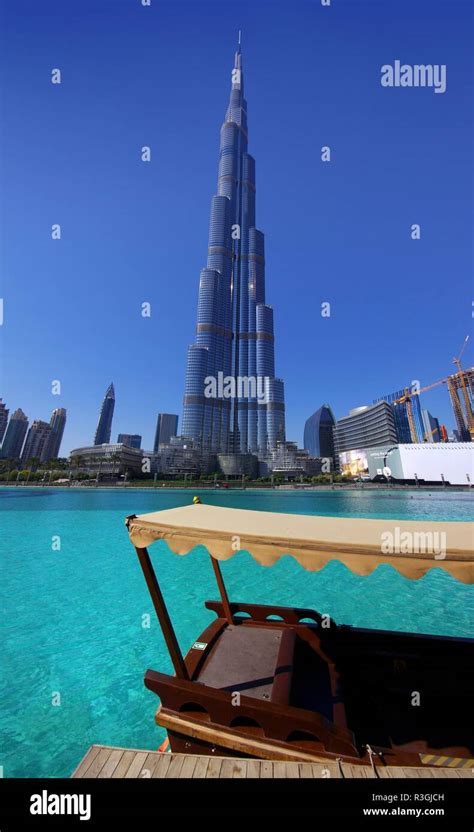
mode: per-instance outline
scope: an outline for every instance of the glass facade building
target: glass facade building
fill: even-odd
[[[117,439],[117,444],[123,444],[136,449],[141,449],[142,435],[133,434],[119,433]]]
[[[275,378],[273,312],[265,299],[265,262],[264,235],[256,226],[256,196],[255,159],[248,153],[247,104],[245,98],[240,46],[235,55],[229,104],[221,130],[217,192],[211,202],[207,265],[200,273],[196,339],[188,351],[182,430],[183,435],[191,437],[203,451],[222,453],[266,453],[285,437],[285,413],[283,380]],[[234,378],[235,390],[226,395],[226,381]],[[216,384],[214,389],[208,387],[213,378]]]
[[[23,445],[28,428],[28,418],[19,407],[10,417],[1,450],[1,457],[8,459],[19,459],[20,457]]]
[[[94,445],[106,444],[110,442],[112,422],[115,404],[115,394],[113,384],[110,384],[105,394],[102,404],[94,439]]]
[[[9,410],[6,406],[2,399],[0,399],[0,445],[2,442],[6,431],[8,420]]]
[[[49,444],[48,453],[48,459],[58,459],[60,447],[66,423],[66,409],[62,408],[57,408],[53,410],[50,421],[51,433]]]
[[[50,456],[49,452],[52,430],[50,424],[40,420],[35,420],[29,428],[21,458],[23,463],[25,464],[34,459],[40,462],[45,462],[49,460]]]
[[[172,437],[176,437],[178,429],[178,415],[175,414],[159,413],[157,418],[157,422],[153,450],[155,454],[159,452],[161,445],[166,445],[170,443]]]
[[[326,404],[321,407],[306,421],[304,431],[304,447],[309,453],[311,457],[324,458],[334,458],[334,430],[335,420],[331,408]]]
[[[337,421],[334,432],[334,438],[335,452],[339,455],[345,452],[357,449],[362,449],[384,445],[395,445],[398,441],[393,409],[391,405],[383,400],[369,407],[365,406],[352,410],[347,417],[343,417]]]
[[[441,431],[438,419],[432,415],[427,409],[422,411],[422,415],[424,430],[423,441],[433,443],[441,442]]]
[[[422,442],[425,431],[419,395],[415,394],[411,396],[411,405],[414,423],[416,432],[416,436],[412,437],[407,410],[407,402],[394,403],[405,394],[405,390],[400,390],[379,398],[374,403],[384,401],[392,405],[393,408],[398,440],[401,443],[408,444],[412,442]]]

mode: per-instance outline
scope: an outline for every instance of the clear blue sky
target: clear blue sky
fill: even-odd
[[[11,410],[21,406],[30,418],[48,419],[53,407],[66,406],[69,418],[61,453],[92,441],[104,389],[113,380],[117,398],[113,432],[141,433],[146,447],[151,447],[157,411],[181,413],[187,345],[194,340],[199,270],[205,265],[210,199],[216,188],[219,131],[227,105],[237,30],[242,28],[246,95],[249,107],[250,151],[257,160],[257,224],[266,234],[267,300],[275,309],[277,374],[286,379],[287,437],[301,442],[305,418],[326,401],[338,416],[418,378],[423,385],[446,375],[472,323],[472,3],[468,0],[337,0],[327,9],[317,0],[255,0],[226,3],[221,0],[154,0],[148,9],[138,0],[2,0],[3,137],[2,262],[4,299],[2,396]],[[380,67],[397,59],[410,64],[447,64],[447,93],[426,89],[387,89],[380,86]],[[424,396],[422,404],[451,427],[454,421],[444,386]],[[319,160],[322,145],[331,145],[334,160],[326,165]],[[152,146],[151,164],[140,162],[141,145]],[[51,224],[61,223],[62,241],[51,241]],[[410,240],[411,224],[421,223],[422,240]],[[152,303],[151,320],[140,317],[142,302]],[[51,69],[62,70],[62,85],[51,85]],[[320,317],[321,302],[331,302],[331,318]],[[61,380],[62,396],[51,395],[51,380]],[[464,363],[473,363],[469,348]]]

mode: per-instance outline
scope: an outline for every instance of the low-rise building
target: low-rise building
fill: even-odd
[[[203,454],[190,437],[175,437],[171,436],[169,443],[159,443],[159,452],[152,454],[153,462],[152,472],[165,474],[173,477],[192,476],[198,476],[202,474],[210,473],[216,469],[216,454]]]
[[[139,449],[133,448],[122,443],[103,444],[74,449],[70,456],[72,473],[84,472],[82,473],[96,474],[103,477],[115,478],[122,475],[138,475],[142,473],[142,466],[143,452]]]
[[[246,476],[252,479],[257,479],[259,468],[258,456],[248,453],[229,453],[227,454],[218,454],[217,460],[220,471],[228,478]]]
[[[340,456],[341,474],[352,477],[363,476],[372,480],[389,479],[405,483],[419,483],[461,485],[468,485],[474,481],[474,445],[468,442],[450,443],[410,443],[372,447],[343,452]]]
[[[304,477],[316,476],[322,473],[328,473],[333,470],[332,459],[328,458],[311,457],[306,449],[299,448],[296,442],[288,441],[278,441],[274,450],[260,461],[259,472],[261,476],[277,475],[283,476],[285,480],[295,480]]]

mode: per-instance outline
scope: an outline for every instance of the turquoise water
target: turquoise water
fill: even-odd
[[[138,563],[124,526],[124,516],[190,503],[190,492],[159,489],[151,491],[24,489],[0,489],[2,517],[1,555],[3,627],[1,701],[1,763],[5,776],[68,776],[92,743],[156,749],[164,736],[153,722],[158,699],[142,686],[145,669],[172,670]],[[419,581],[406,580],[389,567],[381,566],[369,577],[354,576],[339,562],[331,562],[320,573],[306,573],[292,558],[284,558],[270,570],[259,566],[245,553],[221,565],[231,600],[308,606],[330,614],[337,622],[366,627],[466,636],[472,634],[474,617],[474,589],[459,583],[437,567]],[[204,502],[248,508],[299,513],[364,517],[467,520],[472,514],[472,499],[468,493],[344,491],[303,493],[202,491]],[[203,600],[217,598],[211,566],[201,546],[189,557],[173,557],[163,542],[153,547],[155,565],[183,652],[188,648],[213,616],[203,608]],[[52,550],[52,537],[60,536],[61,551]],[[142,615],[151,614],[151,628],[142,627]]]

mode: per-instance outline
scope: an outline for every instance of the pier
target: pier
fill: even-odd
[[[410,778],[473,778],[472,768],[450,767],[446,757],[446,766],[423,766],[417,767],[377,766],[375,774],[371,767],[324,761],[309,763],[181,754],[98,745],[92,745],[72,774],[71,778],[110,778],[114,779],[151,778],[258,779],[262,778],[297,779],[346,779],[367,778],[371,779]]]

